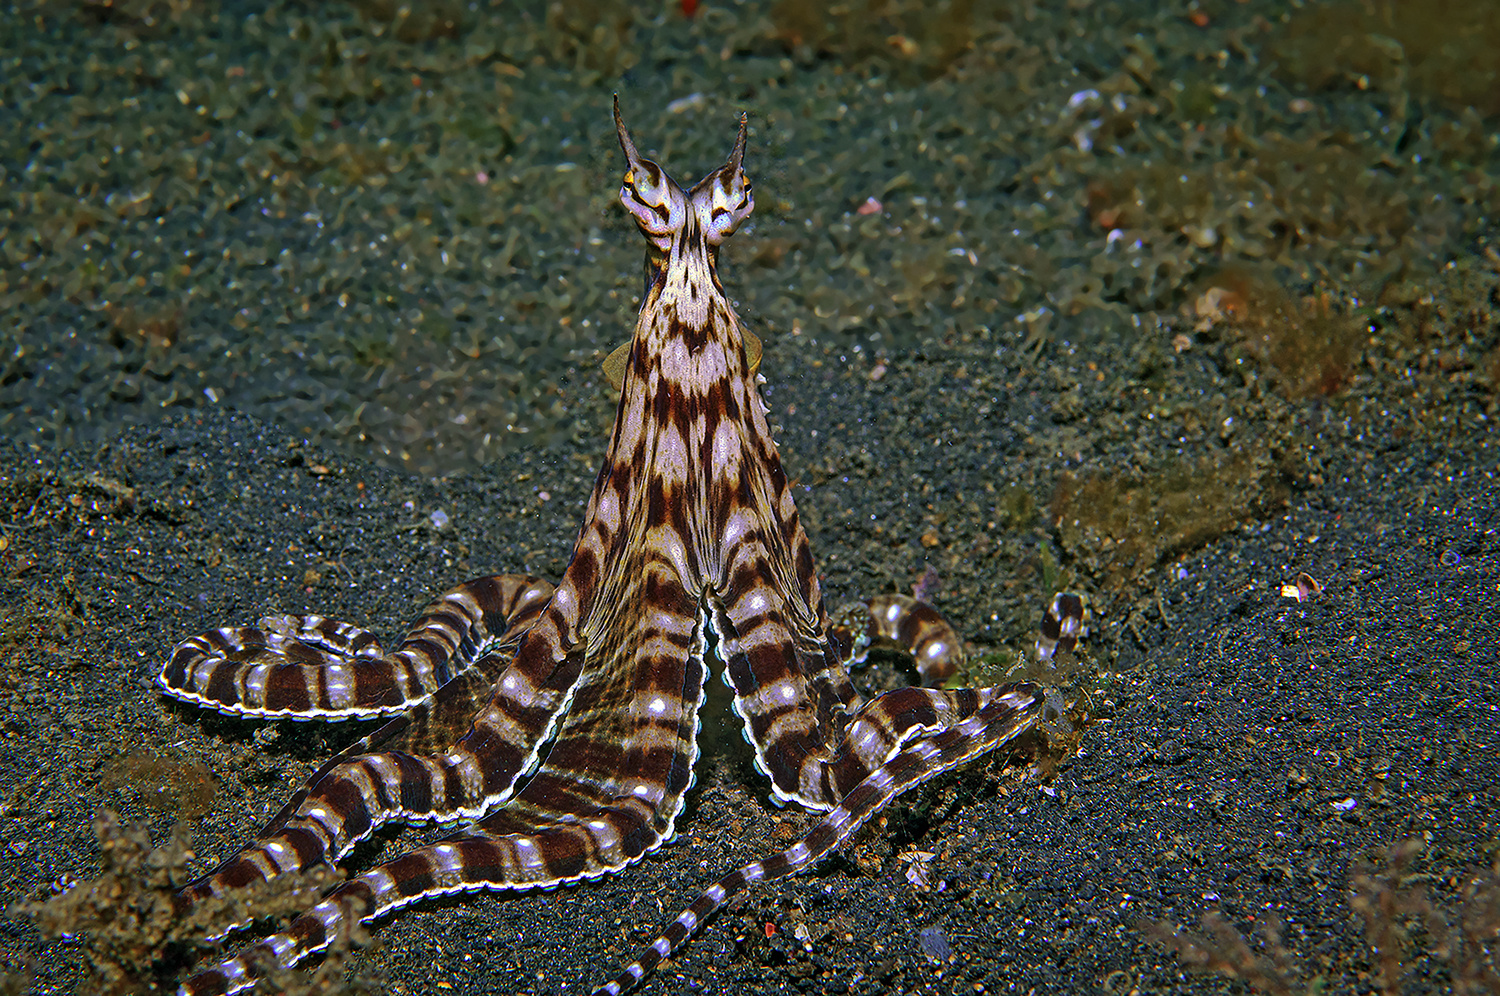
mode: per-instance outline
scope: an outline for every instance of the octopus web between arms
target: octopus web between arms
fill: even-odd
[[[693,778],[710,658],[720,663],[755,758],[778,802],[794,801],[823,815],[796,845],[722,876],[601,992],[618,993],[636,984],[730,897],[755,882],[798,872],[846,843],[859,826],[910,787],[1005,743],[1039,719],[1045,693],[1026,682],[974,689],[900,688],[866,700],[853,687],[845,667],[876,639],[912,652],[923,680],[934,685],[955,672],[962,643],[934,609],[912,598],[884,595],[857,620],[832,625],[822,603],[818,574],[758,394],[759,345],[737,320],[716,274],[718,248],[753,211],[751,185],[743,170],[746,118],[728,162],[687,191],[636,152],[615,105],[615,122],[628,167],[619,196],[649,242],[648,288],[629,348],[612,436],[570,563],[556,588],[539,579],[504,574],[470,581],[437,599],[393,654],[362,628],[316,616],[265,618],[257,628],[218,628],[177,646],[156,682],[164,694],[233,715],[268,718],[391,720],[322,766],[242,852],[178,894],[180,906],[342,857],[386,821],[470,821],[445,841],[404,854],[344,882],[287,927],[181,986],[191,996],[248,989],[267,962],[288,966],[327,946],[340,929],[428,897],[467,891],[548,888],[621,870],[668,840]],[[1084,635],[1084,608],[1077,596],[1059,595],[1048,610],[1038,648],[1044,656]]]

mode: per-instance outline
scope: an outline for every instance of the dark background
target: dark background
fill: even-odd
[[[1192,974],[1147,933],[1157,920],[1193,928],[1215,911],[1246,937],[1277,920],[1298,990],[1378,990],[1382,958],[1402,963],[1404,992],[1442,991],[1464,968],[1429,916],[1385,915],[1401,937],[1375,946],[1349,901],[1365,873],[1456,926],[1496,854],[1497,387],[1495,19],[1485,4],[1188,5],[854,4],[805,13],[801,5],[549,6],[221,5],[146,2],[8,7],[0,72],[0,426],[0,722],[0,879],[6,904],[98,871],[91,816],[107,804],[162,838],[181,815],[194,820],[199,869],[232,852],[352,731],[237,723],[165,705],[149,687],[162,655],[187,634],[276,611],[321,611],[394,637],[429,597],[474,574],[527,570],[555,578],[565,564],[613,413],[598,361],[629,334],[639,288],[640,238],[614,202],[620,171],[608,103],[617,88],[637,144],[685,181],[720,164],[747,109],[758,211],[725,251],[723,281],[765,346],[766,397],[832,602],[909,587],[931,567],[938,603],[988,667],[1026,639],[1054,587],[1087,591],[1099,616],[1088,654],[1063,680],[1091,719],[1070,756],[987,761],[922,788],[815,875],[763,887],[718,916],[646,992],[1192,992],[1242,984]],[[773,811],[730,734],[705,759],[677,843],[607,881],[553,893],[432,903],[383,923],[362,970],[388,972],[390,991],[580,992],[606,978],[720,872],[792,841],[805,816]],[[47,993],[77,986],[84,950],[12,916],[0,926],[0,948]],[[431,834],[415,830],[359,852],[360,868]],[[930,893],[909,882],[914,852],[930,853]],[[1419,840],[1410,863],[1390,871],[1386,847]],[[1304,573],[1323,590],[1303,602],[1283,592]]]

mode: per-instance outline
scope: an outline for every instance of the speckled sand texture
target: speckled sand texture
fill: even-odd
[[[654,5],[211,5],[130,1],[8,7],[0,53],[0,900],[8,905],[99,870],[92,815],[109,805],[165,841],[175,816],[201,808],[204,770],[218,785],[194,829],[198,871],[229,855],[355,730],[239,723],[167,705],[149,687],[160,657],[184,635],[277,611],[321,611],[394,637],[428,597],[474,574],[525,570],[556,578],[565,564],[613,416],[599,360],[628,335],[640,286],[640,238],[614,201],[621,167],[608,112],[616,89],[641,149],[687,180],[721,163],[745,109],[758,210],[725,250],[723,282],[765,344],[766,396],[831,601],[909,587],[932,567],[939,604],[989,668],[1003,667],[1056,585],[1088,592],[1100,621],[1071,687],[1094,722],[1045,781],[999,758],[925,786],[814,875],[762,887],[714,918],[645,993],[1243,993],[1245,984],[1192,973],[1148,933],[1157,920],[1192,928],[1214,911],[1245,936],[1276,919],[1301,991],[1380,992],[1379,965],[1347,893],[1395,841],[1422,842],[1401,883],[1456,924],[1470,883],[1495,873],[1499,730],[1500,504],[1494,435],[1500,362],[1495,20],[1485,4],[1139,4],[852,4],[809,15],[798,3]],[[677,843],[607,881],[553,893],[430,903],[381,923],[358,971],[386,973],[391,993],[578,993],[608,977],[717,874],[792,841],[806,816],[772,809],[733,732],[713,729]],[[11,990],[68,994],[84,980],[84,946],[10,917],[0,930]],[[1463,960],[1409,923],[1404,993],[1445,991]],[[434,833],[385,834],[353,856],[361,869]],[[1291,596],[1302,573],[1323,589],[1306,602]],[[183,975],[174,964],[149,978],[168,989]]]

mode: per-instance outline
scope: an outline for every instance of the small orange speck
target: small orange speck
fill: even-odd
[[[770,922],[766,922],[763,927],[764,933],[767,938],[773,937],[777,931],[775,924]]]
[[[913,40],[903,35],[896,34],[887,37],[887,45],[905,57],[912,58],[919,54],[921,50],[920,45]]]
[[[879,213],[883,210],[883,206],[880,201],[872,196],[867,198],[858,208],[856,213],[862,216],[866,216]]]
[[[1210,22],[1210,17],[1205,11],[1199,10],[1194,10],[1189,13],[1188,18],[1194,25],[1200,28],[1206,28]]]

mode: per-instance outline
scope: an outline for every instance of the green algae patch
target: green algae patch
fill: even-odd
[[[1125,162],[1101,172],[1086,187],[1087,213],[1100,229],[1143,240],[1143,249],[1101,254],[1093,265],[1103,300],[1123,300],[1138,308],[1166,306],[1211,265],[1222,265],[1222,260],[1282,261],[1295,250],[1340,257],[1352,268],[1396,268],[1418,248],[1412,243],[1416,207],[1402,181],[1383,167],[1384,154],[1346,134],[1328,133],[1299,138],[1279,133],[1249,134],[1233,124],[1204,131],[1195,144],[1143,161]]]
[[[1407,95],[1461,110],[1470,106],[1488,118],[1500,113],[1500,23],[1491,0],[1400,0],[1389,3],[1343,3],[1310,5],[1293,14],[1270,47],[1280,79],[1316,90],[1355,89],[1382,92],[1404,113]]]
[[[78,992],[106,994],[162,990],[164,978],[174,977],[194,948],[210,947],[202,938],[222,930],[226,924],[279,916],[309,908],[338,877],[328,868],[317,868],[202,901],[185,914],[175,909],[174,894],[192,878],[187,869],[195,857],[186,823],[178,823],[163,846],[153,848],[145,828],[122,823],[115,812],[104,808],[93,822],[101,862],[98,876],[54,897],[14,903],[8,913],[33,918],[44,933],[53,937],[83,933],[87,975]]]
[[[1269,457],[1254,453],[1236,452],[1193,459],[1179,458],[1146,473],[1133,470],[1063,477],[1053,494],[1051,512],[1063,549],[1110,594],[1117,594],[1168,558],[1183,555],[1238,527],[1243,521],[1259,518],[1285,503],[1285,490]]]
[[[1267,276],[1247,267],[1230,267],[1207,279],[1193,306],[1199,331],[1214,330],[1236,347],[1274,371],[1280,392],[1292,399],[1336,395],[1347,382],[1365,340],[1365,327],[1356,316],[1344,313],[1326,294],[1297,300]]]
[[[72,573],[63,576],[56,585],[29,592],[0,615],[0,660],[6,664],[6,677],[0,680],[0,689],[8,685],[20,652],[32,647],[58,655],[71,664],[76,661],[76,652],[70,649],[90,625],[90,608],[85,594]],[[9,588],[12,578],[5,578],[5,588]]]
[[[890,73],[900,80],[932,79],[943,75],[975,44],[976,38],[1008,19],[1007,4],[978,0],[939,0],[935,2],[903,2],[899,0],[857,0],[851,3],[827,5],[809,4],[795,0],[777,0],[771,7],[772,36],[795,55],[833,59],[849,69]]]
[[[1010,484],[1002,489],[993,509],[997,519],[1006,530],[1017,530],[1030,527],[1037,517],[1038,508],[1030,490],[1017,484]]]
[[[217,791],[217,783],[201,761],[158,750],[134,753],[111,761],[100,774],[100,788],[109,791],[120,791],[136,796],[149,807],[195,819],[208,814]]]

